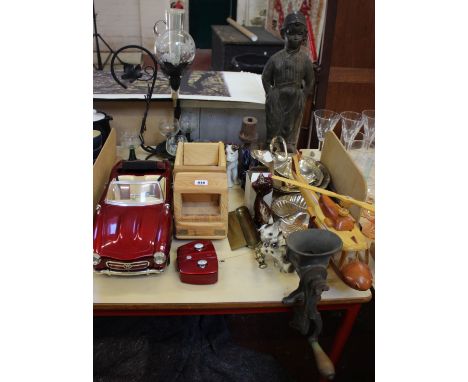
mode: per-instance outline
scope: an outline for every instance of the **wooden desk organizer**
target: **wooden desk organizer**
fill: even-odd
[[[176,154],[176,158],[174,164],[174,174],[181,172],[217,172],[226,173],[226,159],[224,143],[222,142],[213,143],[197,142],[179,142]]]
[[[226,167],[226,159],[223,142],[217,143],[179,143],[174,168],[174,216],[176,232],[175,234],[178,239],[194,239],[198,238],[213,239],[222,239],[227,236],[228,226],[228,193]]]

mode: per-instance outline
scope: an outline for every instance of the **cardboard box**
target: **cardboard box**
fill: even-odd
[[[93,166],[93,215],[95,212],[97,203],[105,188],[111,171],[113,166],[116,162],[116,133],[113,127]]]

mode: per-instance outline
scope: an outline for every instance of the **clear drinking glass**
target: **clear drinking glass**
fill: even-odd
[[[365,136],[362,132],[358,132],[350,146],[349,154],[357,166],[361,171],[365,178],[367,182],[373,181],[373,177],[375,162],[374,149],[365,149],[365,142],[364,138]]]
[[[159,127],[159,131],[162,135],[166,137],[166,152],[173,156],[174,156],[177,148],[178,138],[177,132],[178,133],[180,129],[180,125],[178,120],[174,118],[173,120],[164,120],[160,122]]]
[[[173,120],[162,120],[159,125],[158,127],[161,134],[167,138],[173,135],[177,134],[180,128],[179,122],[178,120],[174,118]]]
[[[186,135],[189,140],[190,140],[191,133],[194,131],[197,126],[197,118],[195,114],[193,113],[183,112],[179,120],[180,130],[182,134]]]
[[[323,146],[324,137],[327,132],[333,130],[340,118],[339,114],[333,111],[324,109],[321,109],[314,111],[314,115],[316,124],[317,135],[319,142],[319,151],[321,151]]]
[[[346,150],[349,150],[352,143],[356,135],[359,131],[362,125],[362,114],[357,112],[349,111],[345,111],[340,114],[342,123],[341,138],[345,145]]]
[[[128,160],[132,160],[137,158],[136,157],[135,150],[141,145],[141,141],[139,137],[138,131],[137,131],[133,129],[129,130],[124,130],[121,135],[120,142],[121,140],[121,146],[125,151],[128,150]]]
[[[362,113],[365,134],[364,139],[365,147],[366,151],[370,146],[375,136],[375,110],[364,110]]]

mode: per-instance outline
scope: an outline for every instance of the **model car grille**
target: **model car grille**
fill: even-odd
[[[148,268],[150,264],[149,261],[140,261],[128,263],[127,262],[107,261],[106,264],[109,269],[116,271],[123,271],[121,272],[130,271],[134,271],[143,270]]]

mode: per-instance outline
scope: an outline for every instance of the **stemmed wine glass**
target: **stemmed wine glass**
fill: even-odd
[[[176,137],[180,129],[179,121],[175,117],[172,121],[168,120],[163,120],[159,125],[159,131],[162,135],[166,137],[166,152],[172,156],[175,156],[178,141]]]
[[[182,113],[179,124],[181,133],[186,136],[188,141],[191,141],[191,134],[195,129],[196,123],[196,118],[193,114],[187,113]]]
[[[135,151],[138,146],[140,146],[141,142],[137,131],[132,131],[126,130],[122,132],[121,141],[121,145],[126,149],[128,148],[129,152],[129,156],[128,160],[135,160],[137,159]]]
[[[314,111],[314,115],[316,124],[317,135],[319,142],[319,151],[321,151],[323,147],[324,137],[327,132],[333,130],[340,118],[339,114],[333,111],[324,109],[321,109]]]
[[[353,141],[355,137],[359,131],[362,125],[362,117],[361,113],[350,111],[345,111],[340,114],[342,122],[341,138],[344,141],[346,150],[349,151],[351,147]]]
[[[363,120],[364,124],[364,132],[365,130],[364,141],[365,149],[368,150],[375,136],[375,110],[364,110],[362,113]]]

